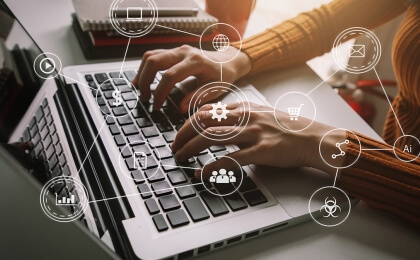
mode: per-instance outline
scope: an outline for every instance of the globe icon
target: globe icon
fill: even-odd
[[[222,34],[219,34],[215,36],[212,41],[213,48],[217,51],[221,52],[227,50],[227,49],[230,45],[230,43],[229,39],[226,35]]]

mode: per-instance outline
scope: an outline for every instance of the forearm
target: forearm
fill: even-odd
[[[340,32],[347,28],[355,26],[360,26],[368,28],[373,28],[393,18],[404,11],[406,7],[403,1],[387,0],[335,0],[328,4],[309,12],[304,12],[292,19],[285,21],[278,25],[248,39],[242,41],[242,51],[248,55],[252,62],[252,67],[249,74],[254,74],[258,72],[276,68],[289,67],[294,65],[301,64],[312,58],[323,54],[331,49],[335,38]],[[234,43],[234,47],[239,47],[239,43]]]
[[[360,140],[363,149],[385,149],[383,150],[363,150],[360,155],[355,164],[348,168],[341,170],[338,180],[339,186],[351,195],[364,201],[371,206],[377,208],[382,209],[398,216],[415,225],[420,227],[420,159],[418,158],[411,162],[403,162],[396,157],[391,146],[357,134]],[[346,147],[346,161],[350,162],[355,160],[359,154],[359,144],[353,134],[346,134],[351,143]],[[399,157],[406,160],[414,159],[413,157],[397,149],[396,151]]]

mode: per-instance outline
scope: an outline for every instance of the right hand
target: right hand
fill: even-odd
[[[197,86],[200,87],[210,82],[221,81],[221,72],[223,75],[223,81],[231,83],[244,76],[251,70],[251,61],[245,53],[239,52],[238,56],[230,62],[224,63],[221,70],[221,65],[206,58],[199,49],[186,45],[180,47],[168,50],[159,49],[146,52],[143,56],[143,59],[136,76],[131,83],[140,90],[140,101],[145,102],[151,98],[151,93],[150,86],[154,80],[157,72],[166,70],[154,93],[154,97],[153,110],[159,110],[164,102],[167,96],[176,83],[180,82],[190,76],[195,76],[198,82]],[[230,46],[223,54],[219,52],[205,51],[207,56],[212,57],[213,61],[223,58],[223,55],[232,55],[233,52],[238,52],[235,47]],[[196,90],[193,90],[184,97],[179,106],[181,113],[186,113],[191,99]],[[207,95],[207,102],[217,98],[217,96]]]

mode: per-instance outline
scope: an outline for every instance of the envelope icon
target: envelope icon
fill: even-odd
[[[349,57],[356,57],[354,58],[361,57],[365,57],[365,45],[360,45],[354,44],[356,45],[350,45],[349,48]]]

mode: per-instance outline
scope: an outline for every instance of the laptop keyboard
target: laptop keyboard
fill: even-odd
[[[60,176],[71,176],[66,157],[63,151],[63,147],[60,141],[52,114],[47,99],[43,99],[41,104],[36,111],[22,135],[20,139],[21,142],[26,142],[31,141],[34,146],[33,147],[30,152],[31,157],[45,162],[45,168],[47,169],[46,176],[46,180]],[[64,197],[68,197],[70,193],[75,195],[76,199],[79,196],[70,183],[66,185],[60,183],[53,187],[51,193],[55,193],[58,194],[59,198]],[[73,213],[75,208],[80,206],[67,206],[69,211]]]

